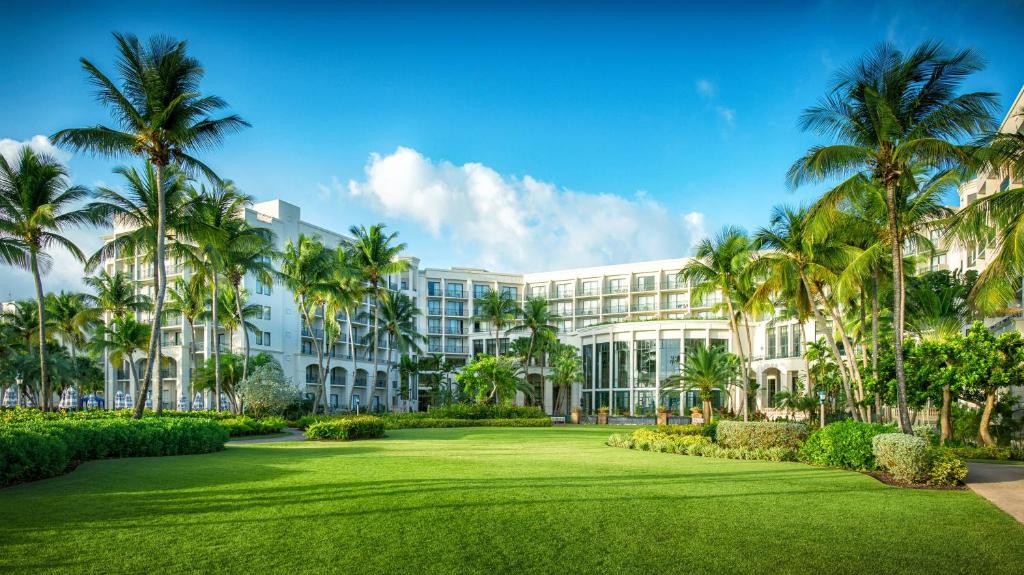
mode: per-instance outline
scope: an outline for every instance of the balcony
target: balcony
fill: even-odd
[[[447,345],[443,348],[445,353],[461,354],[467,354],[467,347],[463,345]]]
[[[466,313],[464,308],[460,309],[456,308],[446,308],[445,313],[446,316],[461,317],[465,317]]]
[[[438,287],[435,287],[431,286],[428,290],[428,296],[437,297],[441,297],[443,294],[442,290]]]
[[[625,313],[628,311],[628,307],[624,305],[619,305],[617,306],[607,306],[603,309],[605,314],[610,314]]]
[[[428,326],[427,333],[429,334],[433,334],[438,335],[442,333],[442,328],[439,326]]]
[[[445,293],[445,297],[449,298],[466,299],[466,292],[461,289],[454,290],[449,288]]]
[[[667,290],[681,290],[687,288],[686,282],[680,279],[673,278],[671,279],[666,279],[662,280],[661,284],[661,288]]]
[[[450,335],[465,335],[465,331],[462,327],[457,328],[451,327],[445,328],[445,334]]]
[[[303,337],[321,339],[323,338],[324,334],[323,330],[319,328],[315,328],[311,330],[307,327],[303,327],[301,331],[302,338]]]
[[[635,282],[633,285],[633,290],[636,291],[643,292],[656,291],[656,284],[652,278],[652,280]]]
[[[547,290],[531,290],[528,297],[533,298],[537,298],[544,299],[548,298],[548,294]]]
[[[673,302],[665,302],[661,305],[661,309],[666,310],[684,310],[688,308],[688,305],[684,302]]]
[[[437,344],[432,343],[428,345],[428,352],[433,353],[442,353],[444,348],[441,344],[437,343]]]
[[[576,310],[576,316],[594,316],[599,315],[599,310],[595,307],[593,308],[580,308]]]
[[[657,311],[658,308],[657,305],[652,303],[648,304],[635,304],[631,306],[631,312],[650,312]]]
[[[628,293],[629,290],[627,285],[611,285],[611,284],[606,287],[605,294],[613,294]]]
[[[581,297],[590,296],[596,296],[600,295],[600,289],[596,287],[587,287],[589,288],[584,288],[577,294]]]
[[[440,308],[436,308],[428,307],[427,314],[429,316],[440,316],[442,315],[441,310]]]
[[[561,290],[556,290],[552,298],[556,300],[561,299],[568,299],[572,298],[574,294],[573,290],[567,289]]]

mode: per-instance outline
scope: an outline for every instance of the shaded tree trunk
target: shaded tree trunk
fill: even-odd
[[[986,446],[995,446],[996,443],[990,432],[989,428],[992,414],[994,410],[997,390],[995,389],[986,389],[985,402],[979,427],[979,437]]]
[[[41,398],[37,404],[44,411],[49,411],[52,406],[52,391],[50,381],[47,377],[47,368],[45,344],[46,338],[44,296],[36,249],[31,249],[30,257],[37,302],[37,321],[39,352]]]
[[[136,400],[134,418],[141,418],[145,403],[145,396],[152,381],[154,366],[156,360],[159,341],[166,284],[165,279],[165,268],[166,202],[162,179],[163,165],[159,162],[154,162],[157,192],[156,264],[159,271],[156,281],[157,294],[154,303],[151,334],[148,348],[146,372],[140,392]]]
[[[901,431],[908,434],[912,434],[912,425],[910,421],[907,399],[903,351],[904,310],[903,305],[904,276],[903,267],[901,237],[896,212],[895,181],[888,181],[886,185],[886,199],[888,206],[888,221],[893,264],[893,309],[894,353],[895,367],[897,382],[897,392],[898,414]]]
[[[221,382],[220,355],[218,312],[219,302],[218,298],[219,294],[219,279],[216,271],[214,269],[212,281],[213,286],[212,291],[212,301],[211,305],[212,313],[213,346],[215,389],[215,410],[219,412],[221,409],[221,404],[220,399],[222,391]]]
[[[849,374],[844,367],[844,362],[840,353],[831,329],[824,329],[826,339],[832,350],[838,364],[844,393],[847,401],[847,409],[853,418],[857,419],[857,414],[854,406]],[[807,281],[806,277],[802,277],[816,320],[827,328],[828,325],[818,306],[816,298],[810,282]]]
[[[246,380],[248,373],[250,350],[250,342],[248,329],[246,327],[241,304],[241,299],[240,286],[234,282],[233,287],[235,299],[235,305],[243,337],[243,364],[242,381]]]
[[[880,423],[882,418],[881,395],[879,386],[878,356],[879,314],[879,271],[876,267],[873,271],[872,317],[871,320],[871,350],[872,376],[876,386],[875,401],[875,413],[877,419]]]
[[[942,403],[940,415],[940,444],[943,445],[952,439],[951,416],[952,393],[949,385],[947,384],[942,386]]]

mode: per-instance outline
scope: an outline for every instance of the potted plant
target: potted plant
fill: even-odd
[[[703,415],[701,410],[698,406],[693,406],[690,410],[690,417],[693,422],[699,421],[703,422]]]
[[[604,406],[597,409],[598,418],[597,423],[601,425],[608,425],[609,407]]]
[[[581,419],[582,412],[581,408],[577,406],[572,409],[571,414],[571,424],[579,424]]]
[[[667,407],[663,406],[659,406],[657,410],[657,425],[668,425],[668,418],[671,412]]]

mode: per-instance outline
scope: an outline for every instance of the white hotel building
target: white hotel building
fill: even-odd
[[[716,300],[691,301],[689,288],[676,277],[686,258],[526,274],[497,273],[471,268],[421,268],[417,258],[409,258],[409,270],[389,279],[390,287],[414,298],[420,308],[419,331],[427,337],[422,353],[439,354],[456,364],[465,364],[474,354],[494,350],[495,334],[489,325],[474,320],[474,300],[488,290],[503,290],[521,302],[530,297],[545,297],[556,315],[559,338],[580,348],[586,373],[583,383],[572,390],[571,403],[589,411],[608,405],[617,413],[650,412],[663,402],[675,409],[691,406],[694,398],[660,397],[659,383],[677,372],[681,351],[699,343],[724,345],[736,351],[726,320],[710,312]],[[377,378],[373,378],[371,348],[361,343],[371,327],[354,320],[356,358],[351,357],[346,325],[342,324],[342,338],[331,352],[329,403],[336,409],[351,408],[357,402],[363,409],[427,409],[427,391],[414,388],[409,400],[400,400],[398,372],[385,366],[388,355],[397,362],[397,351],[389,350],[381,339]],[[252,353],[266,352],[276,358],[297,387],[310,393],[316,381],[317,362],[310,339],[321,332],[305,330],[291,293],[281,285],[266,286],[247,276],[243,285],[249,295],[248,303],[264,308],[250,337]],[[208,322],[189,327],[183,317],[165,317],[161,337],[164,367],[160,371],[164,409],[175,409],[181,397],[192,398],[190,379],[194,369],[211,356],[214,334]],[[759,405],[770,406],[773,393],[792,390],[803,370],[799,342],[807,340],[792,322],[764,323],[754,324],[754,368],[760,385]],[[302,221],[299,208],[280,199],[255,204],[244,211],[249,224],[273,230],[279,249],[302,234],[318,237],[331,248],[348,239],[343,235]],[[144,294],[155,294],[151,266],[139,257],[116,257],[102,263],[105,270],[129,273]],[[107,366],[106,398],[120,391],[137,396],[126,366]],[[529,377],[537,384],[536,402],[550,413],[555,409],[550,381],[541,390],[538,370]],[[243,349],[241,332],[230,334],[220,329],[215,338],[223,351]],[[174,262],[168,262],[168,284],[189,279],[190,270]],[[142,374],[144,354],[135,357]],[[510,335],[502,332],[502,346],[507,345]],[[107,240],[127,230],[116,228]],[[813,335],[813,324],[804,327]]]
[[[688,286],[676,277],[688,258],[642,262],[526,274],[497,273],[473,268],[421,268],[417,258],[409,258],[409,270],[389,280],[391,288],[413,297],[422,313],[418,330],[428,338],[422,352],[439,355],[461,365],[477,353],[494,351],[495,334],[489,325],[474,320],[473,301],[487,290],[503,290],[521,302],[530,297],[545,297],[557,318],[558,338],[580,348],[586,377],[572,390],[571,403],[589,412],[606,405],[615,413],[644,413],[662,404],[685,411],[696,399],[658,392],[663,381],[678,372],[681,354],[697,345],[720,345],[752,355],[758,409],[770,408],[775,392],[795,390],[806,375],[801,353],[804,342],[819,340],[826,328],[809,321],[801,327],[793,320],[758,321],[751,325],[753,354],[731,336],[727,320],[711,312],[716,300],[694,301]],[[332,350],[329,401],[336,408],[352,407],[357,400],[363,408],[426,409],[428,394],[414,386],[409,400],[399,400],[398,372],[386,370],[384,358],[398,356],[381,341],[380,366],[375,378],[369,346],[361,344],[370,326],[355,322],[356,358],[352,358],[344,324],[342,341]],[[277,358],[294,383],[305,391],[316,381],[316,361],[309,333],[303,326],[290,292],[279,285],[265,286],[248,277],[243,281],[251,303],[263,306],[263,315],[253,322],[259,327],[251,339],[253,353],[266,352]],[[208,324],[183,328],[181,317],[167,317],[162,329],[162,353],[167,359],[161,374],[164,408],[175,408],[180,397],[191,397],[190,378],[193,368],[209,357],[214,334]],[[298,206],[274,199],[245,209],[247,222],[274,231],[279,249],[302,234],[318,236],[331,248],[346,240],[343,235],[302,221]],[[992,249],[965,250],[950,244],[922,264],[924,269],[984,270]],[[1023,184],[1005,171],[985,173],[960,188],[959,203],[961,208],[981,198]],[[106,270],[126,272],[138,282],[139,289],[153,295],[152,271],[140,258],[117,258],[103,263]],[[1024,132],[1024,88],[999,128],[1005,133]],[[116,391],[132,391],[127,368],[108,367],[106,397],[113,397]],[[528,376],[536,385],[537,402],[550,414],[555,410],[550,380],[540,390],[539,371]],[[1020,313],[989,321],[995,330],[1024,329]],[[219,332],[216,339],[222,349],[241,350],[241,335]],[[169,262],[169,282],[188,279],[189,270]],[[502,345],[507,345],[509,334],[502,333]]]

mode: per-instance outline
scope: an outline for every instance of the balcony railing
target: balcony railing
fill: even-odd
[[[440,288],[431,287],[429,288],[428,289],[428,296],[439,297],[440,297],[444,294]]]
[[[428,344],[428,351],[432,353],[439,353],[443,352],[443,346],[440,344]]]
[[[576,310],[576,315],[598,315],[599,313],[598,308],[580,308]]]
[[[684,289],[687,287],[685,281],[678,279],[666,279],[661,281],[661,289]]]
[[[438,316],[442,315],[441,310],[440,308],[432,308],[428,307],[427,314],[431,316]]]
[[[532,290],[528,293],[530,298],[541,298],[543,299],[548,297],[547,290]]]
[[[460,327],[461,328],[457,328],[449,327],[445,329],[445,333],[449,335],[464,335],[464,329]]]
[[[441,334],[443,329],[439,326],[428,326],[427,333],[430,334]]]
[[[450,316],[463,317],[466,315],[464,307],[463,309],[450,308],[446,308],[445,313],[446,316]]]
[[[579,293],[580,296],[595,296],[600,295],[600,289],[596,287],[590,288],[583,288]]]
[[[633,291],[656,291],[656,283],[652,280],[648,281],[644,281],[633,283]]]
[[[553,299],[567,299],[573,297],[573,290],[569,290],[556,290],[552,298]]]
[[[657,311],[657,304],[635,304],[631,306],[631,311],[636,312],[644,312]]]
[[[624,285],[608,285],[604,293],[612,294],[623,293],[628,293],[628,286]]]
[[[448,289],[444,295],[449,298],[453,298],[466,299],[466,295],[465,291],[461,290],[456,290]]]
[[[684,302],[666,302],[662,304],[662,309],[667,310],[683,310],[687,309],[688,305]]]
[[[314,337],[318,339],[322,339],[324,334],[323,330],[319,328],[315,328],[311,330],[307,327],[303,327],[301,331],[302,337]]]
[[[468,352],[466,352],[467,346],[454,346],[446,345],[444,349],[445,353],[449,353],[464,354]]]
[[[624,313],[628,310],[627,306],[623,305],[617,306],[606,306],[604,309],[604,313],[609,314]]]

